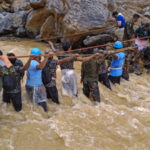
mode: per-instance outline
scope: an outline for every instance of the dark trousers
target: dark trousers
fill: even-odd
[[[100,94],[98,86],[98,81],[91,81],[89,82],[83,83],[83,93],[89,98],[91,92],[94,101],[100,102]]]
[[[57,104],[59,104],[58,95],[58,91],[56,86],[52,86],[54,87],[46,87],[47,98],[50,99],[52,99],[53,102]]]
[[[16,112],[17,111],[18,112],[22,110],[22,105],[21,92],[17,93],[6,93],[4,90],[3,92],[3,102],[7,103],[11,103],[11,100],[13,105],[13,106]]]
[[[109,81],[107,73],[103,73],[105,74],[99,74],[99,81],[104,84],[107,88],[111,90],[111,88],[110,81]]]
[[[41,102],[37,104],[40,105],[46,113],[47,111],[47,103],[45,102]]]
[[[109,76],[109,80],[114,84],[120,84],[120,80],[121,76],[117,77],[111,76]]]

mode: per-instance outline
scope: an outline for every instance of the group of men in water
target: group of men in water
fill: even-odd
[[[78,61],[82,62],[81,73],[81,82],[83,85],[83,91],[84,95],[92,99],[96,102],[100,102],[100,94],[98,85],[98,81],[102,82],[108,89],[112,90],[111,86],[110,81],[114,84],[120,84],[121,76],[127,80],[129,79],[130,66],[134,66],[133,71],[139,76],[142,72],[139,73],[139,63],[145,50],[147,47],[147,42],[149,38],[146,39],[144,38],[150,36],[150,31],[149,24],[145,24],[141,26],[136,30],[134,30],[134,25],[140,17],[138,14],[134,14],[132,19],[126,22],[122,14],[120,14],[117,12],[113,12],[112,16],[116,19],[118,31],[115,34],[119,33],[118,39],[121,40],[114,43],[113,48],[116,49],[116,53],[111,54],[109,51],[103,49],[105,53],[100,53],[100,49],[89,49],[84,51],[84,54],[88,54],[90,56],[82,57],[78,54],[73,54],[71,51],[72,47],[70,42],[66,42],[62,43],[62,47],[64,52],[63,54],[58,54],[58,59],[54,59],[53,56],[57,54],[53,44],[51,41],[48,42],[51,48],[51,49],[45,51],[45,55],[43,60],[41,62],[41,57],[42,51],[38,48],[33,48],[31,51],[31,56],[28,60],[24,66],[22,61],[16,58],[14,53],[8,53],[6,57],[0,50],[0,90],[1,92],[3,87],[3,102],[8,103],[12,102],[14,108],[17,112],[21,111],[22,107],[21,86],[21,81],[24,76],[24,72],[27,71],[26,90],[29,97],[33,103],[36,103],[42,107],[47,112],[47,99],[52,99],[53,103],[59,104],[58,90],[56,84],[56,74],[57,66],[60,65],[62,76],[62,91],[63,95],[69,95],[74,98],[78,96],[77,79],[76,74],[74,68],[74,62]],[[127,42],[126,45],[123,45],[122,40],[129,40],[136,37],[134,51],[121,52],[117,52],[120,48],[132,46],[133,42]],[[106,66],[105,59],[111,55],[110,64],[108,67]],[[122,32],[125,33],[121,35]]]

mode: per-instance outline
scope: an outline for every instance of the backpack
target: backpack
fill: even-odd
[[[2,79],[3,83],[3,89],[7,91],[10,91],[15,89],[17,85],[17,81],[16,76],[14,76],[4,75]]]

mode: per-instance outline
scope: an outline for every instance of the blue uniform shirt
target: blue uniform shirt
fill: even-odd
[[[121,21],[121,26],[118,28],[124,28],[126,23],[126,21],[123,15],[119,14],[116,19],[116,21]]]
[[[27,78],[26,85],[29,86],[33,87],[34,86],[39,86],[43,85],[42,78],[42,70],[37,70],[36,68],[39,64],[40,63],[35,60],[32,60],[29,68],[27,72]]]
[[[110,76],[117,77],[121,76],[123,71],[123,69],[122,69],[125,59],[125,54],[122,52],[121,52],[114,55],[118,56],[118,59],[117,60],[113,59],[111,63],[111,67],[110,65],[111,69],[110,72]]]

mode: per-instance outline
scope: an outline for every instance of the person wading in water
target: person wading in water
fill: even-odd
[[[33,48],[31,51],[31,55],[35,55],[35,56],[31,62],[30,66],[27,72],[27,73],[26,90],[29,97],[32,101],[34,103],[36,103],[41,106],[44,110],[45,111],[47,111],[47,107],[46,98],[47,100],[46,91],[42,81],[42,70],[45,66],[48,60],[49,56],[49,55],[45,57],[45,59],[41,62],[40,63],[41,57],[42,56],[37,56],[42,54],[41,50],[38,48]]]
[[[62,73],[62,91],[63,95],[71,95],[73,97],[77,97],[78,92],[77,87],[77,79],[76,74],[74,68],[74,63],[75,61],[86,62],[92,59],[98,55],[99,54],[95,54],[88,57],[83,57],[83,58],[76,54],[75,55],[79,57],[76,57],[75,57],[69,61],[65,62],[60,65]],[[59,60],[69,58],[71,54],[71,52],[68,53],[67,51],[71,50],[71,44],[70,42],[67,42],[63,43],[63,50],[67,52],[63,53],[63,56],[58,56],[58,58]],[[54,47],[52,42],[50,41],[49,40],[49,44],[54,52],[55,51],[56,51]]]
[[[22,80],[24,76],[24,72],[28,69],[31,61],[31,58],[29,58],[29,59],[25,65],[23,65],[22,61],[16,58],[9,58],[9,60],[13,66],[15,70],[16,74],[12,76],[13,75],[4,75],[3,78],[3,102],[8,103],[12,102],[14,109],[18,112],[22,110],[22,104],[21,87],[21,80]],[[15,55],[14,53],[8,53],[7,56],[12,57],[16,56]]]
[[[110,67],[110,69],[109,78],[112,83],[115,84],[115,83],[120,84],[120,79],[122,75],[123,71],[123,67],[125,59],[125,55],[124,52],[119,52],[121,53],[117,53],[113,55],[112,56],[112,61]],[[123,46],[122,42],[118,41],[112,46],[116,49],[120,49],[124,47]]]

